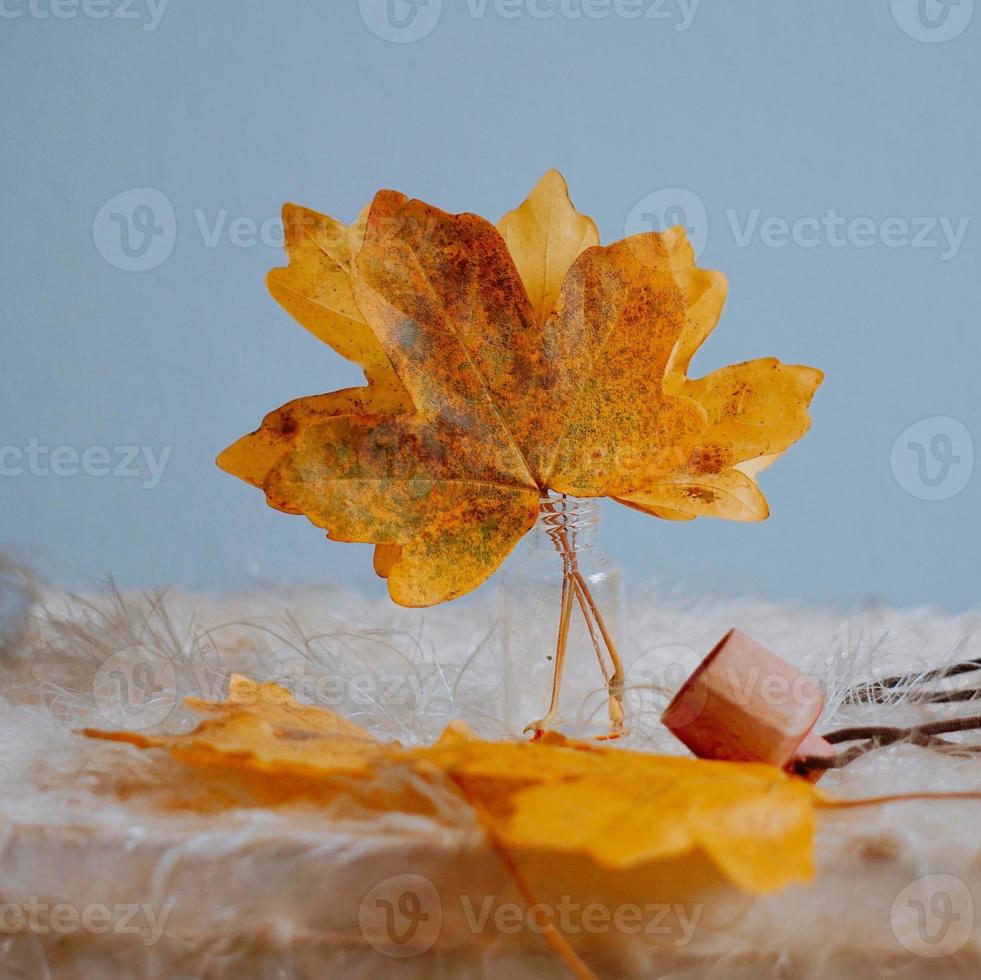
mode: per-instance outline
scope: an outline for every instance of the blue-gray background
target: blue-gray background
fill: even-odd
[[[288,399],[357,382],[359,375],[282,313],[264,290],[264,273],[282,259],[271,228],[249,245],[250,221],[261,227],[288,198],[350,220],[380,187],[394,187],[443,207],[497,217],[518,203],[549,166],[565,171],[578,207],[596,218],[606,242],[621,237],[637,202],[665,188],[685,188],[698,202],[684,218],[708,237],[700,262],[728,274],[731,296],[721,325],[694,363],[695,373],[763,354],[820,366],[828,376],[814,403],[812,433],[762,478],[774,513],[764,525],[663,523],[612,505],[604,508],[604,540],[638,584],[655,579],[666,589],[750,592],[809,601],[878,599],[964,608],[977,604],[981,513],[971,451],[981,429],[979,312],[981,19],[966,0],[957,7],[919,1],[755,2],[622,0],[445,0],[414,11],[398,0],[388,23],[384,3],[352,0],[170,0],[166,7],[133,0],[0,0],[0,79],[3,95],[0,430],[0,548],[32,560],[54,582],[88,589],[110,571],[122,585],[214,588],[345,579],[380,595],[367,547],[328,543],[306,521],[267,510],[260,494],[215,469],[215,453]],[[132,446],[172,452],[158,485],[148,476],[53,475],[49,458],[28,462],[29,446],[83,450]],[[149,271],[127,271],[120,220],[96,220],[107,201],[132,188],[150,188],[174,207],[152,212],[153,248],[173,253]],[[146,211],[131,193],[129,246],[139,264]],[[829,231],[820,224],[829,210],[858,226]],[[954,245],[945,239],[941,218],[964,234]],[[69,452],[57,469],[74,474]],[[780,233],[802,217],[796,236]]]

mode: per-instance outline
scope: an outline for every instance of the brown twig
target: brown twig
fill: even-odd
[[[885,738],[898,739],[919,735],[939,735],[981,728],[981,716],[970,716],[926,723],[906,728],[887,726],[872,726],[850,727],[831,732],[821,736],[827,741],[833,744],[864,739]]]
[[[889,676],[877,681],[856,685],[845,692],[842,703],[887,703],[901,698],[910,700],[927,701],[934,695],[941,695],[945,692],[924,692],[921,698],[916,698],[917,685],[950,678],[981,670],[981,660],[967,660],[924,672]]]
[[[934,748],[947,754],[969,754],[981,750],[981,746],[964,745],[941,738],[942,734],[981,729],[981,716],[970,716],[926,723],[908,727],[883,726],[879,725],[847,727],[821,736],[828,742],[835,745],[850,742],[862,742],[829,758],[811,756],[800,759],[795,767],[798,771],[805,772],[823,769],[842,768],[873,750],[903,742],[923,747]]]

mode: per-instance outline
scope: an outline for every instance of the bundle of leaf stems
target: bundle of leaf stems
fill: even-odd
[[[609,695],[608,701],[611,730],[607,738],[617,738],[624,734],[624,674],[622,660],[602,614],[579,567],[577,549],[570,539],[564,516],[565,494],[561,495],[562,504],[550,497],[547,490],[542,492],[542,510],[550,514],[548,534],[563,562],[561,602],[551,696],[548,709],[544,718],[527,726],[526,731],[533,731],[537,739],[549,730],[558,710],[562,677],[568,645],[569,630],[574,604],[579,604]],[[601,641],[609,655],[610,668],[605,661]]]

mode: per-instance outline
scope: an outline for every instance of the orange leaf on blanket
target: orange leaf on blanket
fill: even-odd
[[[456,790],[490,817],[500,842],[515,853],[587,855],[598,867],[617,870],[690,855],[706,856],[733,884],[750,893],[765,893],[813,875],[813,808],[820,797],[810,783],[763,764],[715,762],[605,748],[550,734],[535,743],[489,742],[478,738],[462,723],[453,723],[435,745],[413,748],[382,742],[330,710],[301,705],[276,683],[259,684],[236,674],[226,703],[187,702],[209,716],[195,731],[182,735],[153,735],[85,730],[90,737],[128,742],[143,748],[166,748],[188,766],[254,771],[274,788],[279,778],[287,788],[280,801],[296,801],[298,776],[317,789],[306,797],[313,803],[323,802],[323,786],[339,776],[354,781],[338,786],[337,792],[358,793],[378,810],[418,812],[420,782]]]
[[[474,214],[452,215],[392,191],[379,191],[369,211],[349,228],[323,215],[290,205],[284,211],[289,267],[270,274],[272,295],[306,328],[365,371],[367,386],[298,400],[268,415],[260,428],[225,451],[217,462],[227,471],[263,489],[270,506],[306,516],[335,540],[375,544],[375,566],[396,602],[410,607],[436,604],[471,591],[491,575],[532,525],[549,490],[579,497],[606,497],[670,521],[709,516],[745,521],[762,520],[769,510],[754,477],[803,435],[809,426],[807,407],[822,375],[818,370],[765,358],[723,368],[697,380],[687,376],[690,361],[721,316],[727,286],[722,274],[697,268],[683,228],[640,234],[601,248],[595,224],[572,206],[563,177],[552,170],[521,206],[494,225]]]
[[[190,697],[184,701],[192,709],[209,717],[190,733],[174,735],[148,735],[136,732],[105,732],[85,728],[84,734],[91,737],[130,743],[143,748],[168,748],[176,758],[190,765],[251,769],[277,775],[322,776],[326,774],[363,773],[368,763],[381,754],[392,751],[394,747],[380,742],[358,726],[330,710],[298,703],[287,690],[274,683],[258,683],[240,675],[232,675],[226,702],[212,702]]]

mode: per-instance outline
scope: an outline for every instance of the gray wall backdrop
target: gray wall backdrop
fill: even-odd
[[[981,229],[981,20],[971,0],[868,0],[726,2],[715,0],[225,0],[0,0],[0,78],[2,89],[0,321],[0,548],[31,560],[55,582],[89,589],[109,571],[124,585],[218,588],[345,580],[378,594],[367,547],[327,543],[307,522],[268,511],[260,495],[214,468],[215,452],[289,398],[355,383],[359,374],[288,319],[264,290],[264,273],[282,261],[275,218],[287,198],[350,220],[381,186],[399,189],[450,210],[473,210],[494,219],[520,201],[547,167],[565,171],[578,207],[598,220],[605,242],[682,217],[702,247],[701,262],[730,276],[730,301],[721,325],[694,363],[696,373],[763,354],[820,366],[828,377],[815,402],[813,433],[762,479],[774,514],[764,525],[663,523],[612,505],[604,508],[604,539],[637,584],[656,580],[666,589],[748,592],[804,600],[934,602],[959,610],[977,604],[981,512],[973,454],[981,432],[978,390]]]

